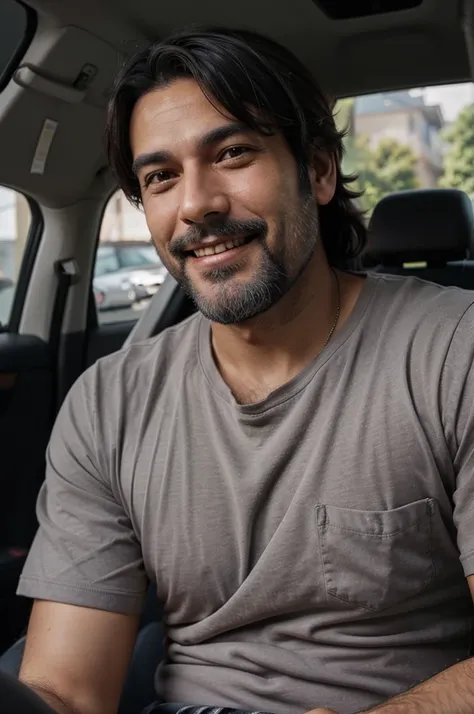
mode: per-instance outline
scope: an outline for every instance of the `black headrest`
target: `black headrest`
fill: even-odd
[[[389,265],[400,265],[407,262],[423,261],[433,264],[465,259],[469,257],[474,233],[474,214],[472,204],[469,198],[464,192],[454,189],[421,189],[393,193],[382,199],[374,209],[369,225],[369,239],[368,252],[370,260]]]

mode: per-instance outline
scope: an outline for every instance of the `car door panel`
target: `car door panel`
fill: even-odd
[[[53,419],[53,375],[48,345],[37,337],[10,333],[0,334],[0,479],[2,495],[0,499],[0,617],[2,624],[0,631],[0,653],[19,634],[18,630],[24,617],[19,616],[28,604],[15,596],[16,585],[21,568],[37,527],[35,508],[37,495],[44,477],[44,457]]]

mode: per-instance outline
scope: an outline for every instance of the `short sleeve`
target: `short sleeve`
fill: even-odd
[[[105,465],[100,465],[97,454],[94,397],[97,391],[97,370],[93,366],[75,384],[66,398],[55,423],[46,456],[46,477],[37,501],[38,530],[27,558],[17,591],[18,595],[129,614],[138,614],[142,610],[148,583],[143,563],[141,548],[125,508],[113,494]]]
[[[446,358],[441,385],[441,394],[444,415],[446,439],[452,455],[456,481],[454,496],[454,521],[457,531],[457,538],[461,561],[466,577],[474,574],[474,305],[470,305],[462,317],[454,333]]]

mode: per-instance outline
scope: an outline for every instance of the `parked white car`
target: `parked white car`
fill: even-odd
[[[167,272],[160,260],[153,245],[147,242],[129,241],[113,241],[99,244],[94,271],[93,287],[96,303],[99,310],[128,307],[141,300],[151,297],[158,289],[165,279]]]

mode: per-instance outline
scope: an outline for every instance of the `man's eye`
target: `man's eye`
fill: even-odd
[[[241,157],[246,154],[251,152],[251,149],[249,147],[241,146],[236,146],[226,149],[221,155],[221,160],[236,159]]]
[[[161,184],[166,182],[174,178],[174,173],[169,170],[161,170],[152,173],[145,177],[145,187],[156,184]]]

